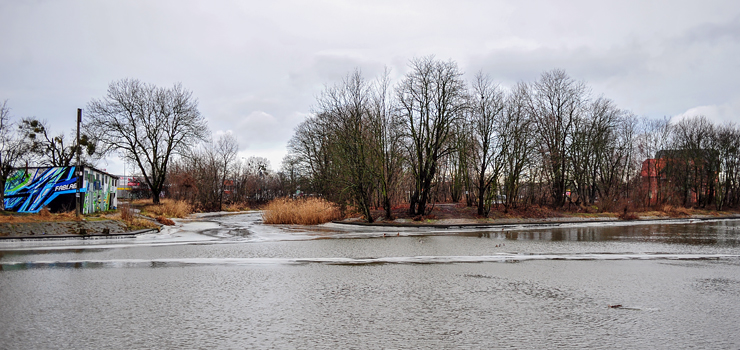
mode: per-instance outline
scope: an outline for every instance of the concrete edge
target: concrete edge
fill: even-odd
[[[154,231],[160,231],[157,229],[151,228],[153,229],[145,229],[121,233],[101,234],[79,235],[42,235],[10,236],[0,236],[0,240],[4,241],[21,240],[19,241],[28,240],[43,240],[66,239],[106,239],[129,238],[134,237],[137,235]]]

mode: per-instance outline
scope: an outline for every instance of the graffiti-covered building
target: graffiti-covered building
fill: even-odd
[[[77,187],[79,183],[75,172],[76,166],[69,167],[33,167],[16,169],[12,175],[8,177],[4,190],[4,204],[7,211],[34,213],[47,206],[51,212],[75,211]],[[118,177],[91,167],[81,167],[82,173],[82,181],[79,192],[83,203],[81,212],[86,214],[113,209],[117,208],[117,199],[116,192]]]

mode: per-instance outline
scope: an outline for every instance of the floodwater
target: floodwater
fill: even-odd
[[[259,212],[179,222],[180,227],[131,239],[18,242],[0,242],[0,349],[335,349],[506,348],[517,349],[572,348],[603,349],[740,349],[740,220],[601,223],[542,226],[511,225],[492,229],[397,229],[330,224],[314,227],[261,225]]]

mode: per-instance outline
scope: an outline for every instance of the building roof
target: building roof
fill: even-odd
[[[96,168],[88,166],[81,166],[82,170],[87,169],[93,170],[95,171],[116,179],[120,179],[120,176],[111,174]],[[17,170],[24,169],[40,169],[59,168],[63,168],[65,167],[53,166],[30,166],[26,167],[19,167],[13,168]],[[67,167],[71,167],[73,166],[69,166]]]

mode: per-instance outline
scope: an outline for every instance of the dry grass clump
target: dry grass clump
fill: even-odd
[[[130,221],[124,221],[126,224],[128,229],[132,231],[136,230],[145,229],[159,229],[159,225],[152,221],[147,219],[139,218],[134,218]]]
[[[51,214],[48,208],[46,207],[45,207],[41,209],[38,214],[41,218],[47,219],[51,217]]]
[[[243,202],[237,202],[233,203],[230,203],[224,206],[225,211],[231,212],[246,211],[251,209],[249,205],[247,203]]]
[[[151,203],[151,200],[140,200],[134,201],[134,205],[141,207],[142,214],[153,217],[162,216],[172,218],[182,218],[186,217],[192,213],[193,209],[191,205],[185,201],[177,201],[170,199],[161,199],[160,204],[156,205]]]
[[[270,202],[265,206],[263,214],[263,221],[267,224],[287,224],[314,225],[328,222],[341,218],[340,210],[336,205],[320,198],[312,198],[295,200],[284,198],[280,198]]]
[[[122,202],[118,207],[119,212],[120,214],[120,218],[125,221],[132,221],[134,217],[134,213],[129,203]]]
[[[680,207],[675,207],[671,205],[668,204],[663,206],[662,211],[668,215],[668,216],[675,217],[685,217],[691,215],[691,210],[686,208]]]
[[[135,216],[132,209],[128,205],[127,203],[122,203],[118,207],[118,212],[114,214],[106,214],[101,217],[108,219],[122,221],[130,231],[144,229],[159,229],[159,225],[151,220]]]
[[[172,220],[163,216],[160,216],[156,217],[157,222],[158,222],[164,225],[173,226],[175,225],[175,222]]]

